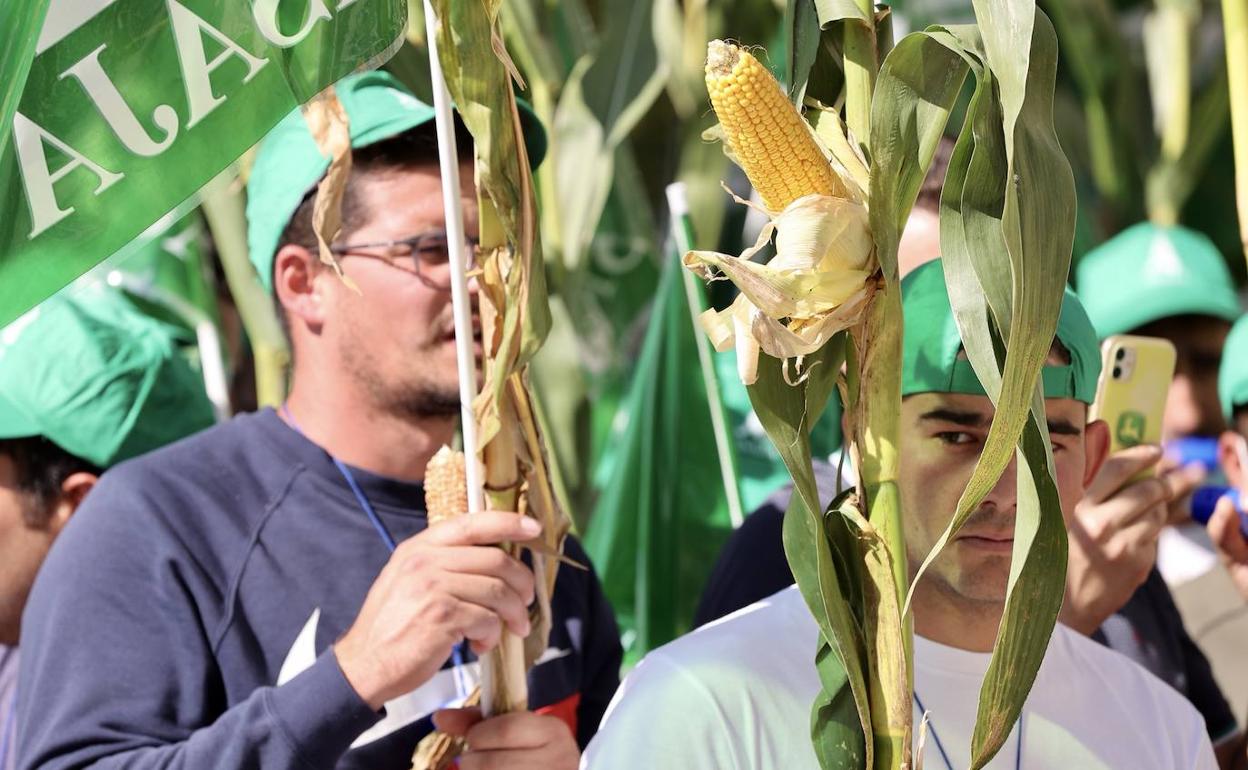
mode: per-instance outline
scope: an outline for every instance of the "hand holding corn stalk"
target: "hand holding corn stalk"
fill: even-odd
[[[936,27],[906,37],[877,65],[862,58],[879,40],[869,9],[820,6],[819,26],[849,51],[846,112],[862,136],[848,135],[839,114],[813,104],[810,125],[752,54],[718,40],[708,46],[706,81],[730,154],[747,173],[772,221],[758,243],[739,257],[698,251],[686,255],[685,264],[708,278],[719,271],[742,291],[728,311],[705,314],[701,321],[719,350],[735,345],[756,412],[793,476],[796,491],[783,525],[786,555],[822,634],[816,661],[822,688],[812,710],[812,739],[822,767],[911,767],[911,643],[906,600],[911,570],[901,530],[897,449],[902,324],[897,256],[899,237],[968,72],[977,85],[946,178],[941,214],[942,248],[951,299],[968,356],[998,410],[981,458],[941,543],[947,542],[993,486],[1017,450],[1022,456],[1016,535],[1015,566],[992,663],[984,682],[972,749],[973,765],[980,768],[997,752],[1014,724],[1042,659],[1060,605],[1066,556],[1060,507],[1035,487],[1049,478],[1051,463],[1036,381],[1054,333],[1073,242],[1073,178],[1053,134],[1051,101],[1056,61],[1054,30],[1031,0],[975,1],[978,26]],[[838,380],[842,389],[859,487],[827,504],[819,499],[811,464],[809,433]],[[764,265],[750,260],[775,232],[776,257]],[[1006,342],[998,358],[992,338]]]

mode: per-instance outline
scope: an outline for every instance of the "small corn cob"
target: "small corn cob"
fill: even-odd
[[[468,509],[466,482],[465,455],[444,445],[430,460],[427,466],[424,485],[428,523],[433,524],[466,513]]]
[[[705,71],[705,78],[712,105],[721,123],[729,147],[769,211],[778,213],[798,198],[811,194],[849,197],[846,190],[813,138],[805,121],[772,75],[753,55],[736,45],[719,40],[709,42]]]
[[[413,754],[411,770],[447,770],[452,767],[455,760],[466,748],[466,740],[461,737],[448,735],[435,731],[426,735],[419,743]],[[480,688],[476,687],[464,702],[462,707],[474,707],[480,704]]]

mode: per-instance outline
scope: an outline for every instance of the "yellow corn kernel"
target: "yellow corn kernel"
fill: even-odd
[[[796,199],[812,193],[847,198],[848,193],[813,138],[803,118],[772,75],[753,55],[736,45],[719,40],[709,42],[705,71],[705,78],[712,105],[722,125],[729,147],[769,211],[780,212]]]
[[[466,482],[465,455],[444,445],[430,460],[427,466],[424,483],[426,507],[428,522],[432,524],[466,513],[468,508]]]

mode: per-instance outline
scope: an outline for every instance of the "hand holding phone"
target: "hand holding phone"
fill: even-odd
[[[1096,397],[1089,414],[1090,420],[1103,419],[1109,427],[1111,454],[1142,444],[1161,444],[1164,410],[1176,362],[1176,350],[1168,340],[1130,335],[1112,335],[1102,342],[1102,369]],[[1150,466],[1127,481],[1152,476],[1156,472]]]

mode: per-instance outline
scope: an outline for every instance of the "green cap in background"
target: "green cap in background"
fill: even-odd
[[[0,440],[42,436],[65,451],[104,469],[213,425],[213,412],[201,379],[178,351],[175,328],[141,313],[112,287],[97,284],[64,290],[0,330]]]
[[[265,288],[272,292],[272,267],[280,237],[304,197],[315,188],[328,169],[331,160],[318,149],[300,109],[296,109],[286,116],[262,141],[249,177],[247,207],[249,257]],[[336,93],[348,117],[352,148],[358,150],[435,120],[434,108],[420,101],[391,74],[379,70],[350,75],[335,84]],[[540,122],[525,102],[519,101],[521,121],[531,166],[536,168],[546,153],[546,136]]]
[[[1085,255],[1076,267],[1076,283],[1079,297],[1101,338],[1116,334],[1126,333],[1163,318],[1182,315],[1202,315],[1234,321],[1242,312],[1231,276],[1222,255],[1205,235],[1181,226],[1163,227],[1146,222],[1130,227]]]
[[[905,325],[903,349],[902,396],[930,392],[940,392],[985,395],[985,390],[968,359],[962,354],[962,341],[951,309],[941,260],[936,260],[923,265],[907,275],[901,284]],[[1070,354],[1071,364],[1064,366],[1046,365],[1042,371],[1045,398],[1071,398],[1090,404],[1094,399],[1101,368],[1098,338],[1076,295],[1067,288],[1058,322],[1056,337]]]
[[[1218,380],[1219,398],[1224,415],[1228,421],[1232,419],[1236,408],[1248,405],[1248,316],[1243,316],[1235,323],[1227,338],[1223,348]]]

